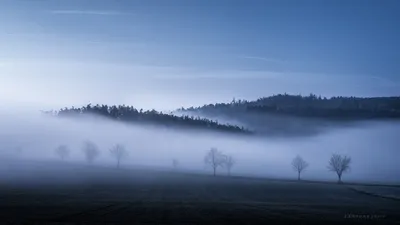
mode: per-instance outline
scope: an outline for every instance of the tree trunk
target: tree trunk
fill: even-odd
[[[338,183],[342,183],[342,182],[341,178],[342,174],[338,174]]]
[[[298,172],[298,181],[300,181],[300,172]]]
[[[216,176],[216,168],[214,166],[213,171],[213,176]]]

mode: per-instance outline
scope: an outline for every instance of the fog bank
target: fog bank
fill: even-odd
[[[327,170],[328,160],[332,153],[345,154],[353,158],[351,173],[343,175],[343,181],[384,182],[400,182],[400,166],[398,162],[400,158],[400,140],[398,136],[400,129],[400,123],[376,122],[357,127],[342,127],[317,136],[298,138],[291,138],[243,137],[214,132],[201,132],[157,127],[129,125],[97,117],[90,117],[79,119],[71,119],[50,117],[34,112],[20,111],[1,111],[0,116],[0,160],[18,159],[23,160],[47,160],[55,162],[61,162],[60,158],[55,154],[55,148],[60,145],[67,145],[72,153],[65,161],[80,164],[86,163],[82,148],[83,142],[88,140],[97,144],[100,150],[100,156],[94,161],[93,166],[111,167],[115,168],[116,160],[110,154],[109,149],[116,144],[124,145],[129,154],[121,162],[121,168],[127,168],[138,166],[144,166],[172,170],[172,159],[179,160],[179,171],[194,171],[202,173],[211,173],[212,169],[205,165],[203,160],[206,153],[211,147],[215,147],[224,153],[231,155],[236,159],[237,163],[232,170],[232,175],[241,175],[280,178],[297,178],[297,174],[291,169],[291,161],[296,155],[300,155],[311,165],[302,175],[303,179],[336,181],[337,175]],[[10,177],[16,170],[0,162],[0,179]],[[216,172],[221,175],[227,174],[225,169],[221,168]],[[26,163],[18,166],[30,165]]]

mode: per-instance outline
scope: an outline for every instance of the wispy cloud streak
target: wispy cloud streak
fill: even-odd
[[[267,58],[263,57],[249,56],[238,56],[243,59],[257,60],[266,62],[275,63],[280,63],[278,64],[286,63],[286,61],[277,59]]]
[[[387,86],[400,86],[400,84],[399,83],[395,81],[384,77],[378,76],[368,76],[368,77],[382,82]]]
[[[50,11],[50,13],[55,14],[74,15],[87,15],[104,16],[113,16],[127,14],[119,11],[109,11],[91,10],[52,10],[54,11]]]

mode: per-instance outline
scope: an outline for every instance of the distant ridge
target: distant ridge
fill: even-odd
[[[167,127],[218,131],[228,133],[245,134],[289,135],[311,135],[318,134],[322,130],[338,124],[342,125],[346,123],[375,120],[400,120],[400,97],[334,97],[328,98],[310,94],[309,96],[291,95],[285,93],[261,98],[253,101],[233,99],[230,103],[222,103],[208,104],[198,107],[181,108],[171,112],[161,112],[154,110],[138,110],[132,106],[120,105],[88,105],[80,107],[63,108],[57,111],[47,111],[43,113],[61,117],[70,117],[88,114],[92,114],[119,121],[136,124],[148,124]]]
[[[171,114],[173,113],[168,114],[156,111],[157,110],[149,110],[143,111],[142,109],[138,110],[132,106],[118,105],[109,106],[107,105],[93,105],[89,104],[78,108],[74,107],[61,109],[57,111],[45,111],[44,114],[62,117],[71,117],[90,114],[101,116],[110,119],[129,123],[144,124],[150,124],[171,127],[177,127],[195,129],[205,129],[230,133],[245,134],[251,134],[252,132],[246,128],[228,124],[221,124],[216,121],[198,117],[190,116],[178,116]]]
[[[262,114],[266,115],[270,114],[288,116],[340,120],[356,120],[379,119],[400,119],[400,97],[338,97],[333,97],[329,98],[318,96],[311,94],[309,96],[295,95],[290,95],[285,93],[261,98],[254,101],[240,100],[234,100],[229,103],[224,103],[210,104],[199,107],[182,108],[177,111],[184,112],[194,112],[209,113],[222,112],[226,113],[247,112]]]

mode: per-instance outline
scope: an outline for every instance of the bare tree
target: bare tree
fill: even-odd
[[[86,161],[89,163],[91,163],[99,156],[100,152],[98,149],[97,145],[92,142],[88,141],[86,141],[83,146],[83,149],[82,149],[85,155]]]
[[[219,150],[215,148],[211,148],[209,152],[207,154],[204,159],[205,164],[211,166],[213,170],[213,175],[216,176],[216,171],[218,167],[220,167],[224,166],[225,158],[225,157]]]
[[[15,148],[15,153],[19,155],[22,154],[23,150],[24,149],[20,146],[19,146]]]
[[[16,147],[15,146],[14,153],[17,157],[20,157],[21,156],[23,152],[23,148],[20,146]]]
[[[342,183],[341,177],[344,172],[348,172],[350,169],[351,158],[347,156],[342,156],[338,154],[333,154],[330,159],[329,162],[328,169],[331,171],[336,173],[338,177],[338,183]]]
[[[65,145],[61,145],[59,146],[55,149],[55,153],[63,160],[64,160],[69,156],[70,152],[69,148],[67,148],[69,147]]]
[[[292,167],[298,174],[298,180],[302,179],[300,178],[301,174],[309,165],[301,156],[297,156],[293,159],[292,163]]]
[[[119,144],[116,145],[110,149],[110,153],[116,158],[117,162],[117,168],[119,168],[121,159],[127,156],[127,152],[124,147],[125,146],[123,146]]]
[[[224,158],[224,162],[223,162],[225,167],[227,168],[228,173],[229,177],[231,175],[231,171],[232,167],[236,164],[236,160],[230,155],[225,155]]]
[[[178,169],[177,168],[179,165],[179,161],[177,159],[173,159],[172,161],[172,165],[174,169]]]

